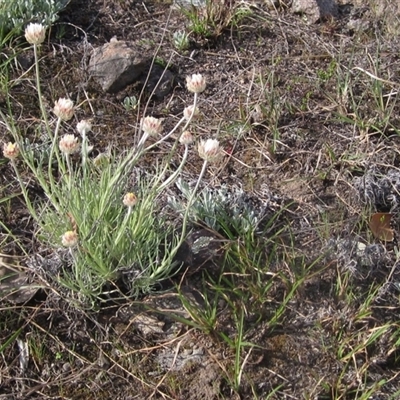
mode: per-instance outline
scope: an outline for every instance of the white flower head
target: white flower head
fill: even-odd
[[[214,139],[208,139],[206,140],[201,140],[198,146],[198,148],[199,156],[206,161],[211,162],[217,161],[221,156],[222,155],[222,151],[218,140]]]
[[[62,245],[66,247],[73,247],[77,244],[78,240],[78,235],[76,231],[67,231],[61,236]]]
[[[71,134],[65,134],[61,139],[59,143],[59,147],[62,152],[69,155],[75,153],[79,148],[78,138]]]
[[[186,107],[183,112],[184,118],[187,120],[189,120],[193,113],[193,118],[197,117],[199,114],[199,109],[193,105]]]
[[[74,113],[74,104],[72,100],[64,98],[61,98],[55,102],[55,105],[53,111],[56,116],[61,119],[65,121],[67,121],[71,119]]]
[[[141,126],[143,130],[146,134],[150,136],[154,136],[160,134],[162,131],[162,124],[161,126],[162,121],[159,119],[149,116],[144,117],[146,118],[142,118],[141,122]]]
[[[19,147],[17,143],[13,143],[9,142],[9,143],[3,145],[3,153],[4,157],[9,158],[7,159],[13,160],[17,158],[20,152]]]
[[[78,132],[82,137],[86,137],[87,134],[91,131],[92,127],[92,125],[90,121],[88,120],[82,120],[77,124],[77,128],[76,126]]]
[[[188,131],[184,131],[181,135],[179,139],[179,142],[184,145],[186,146],[193,143],[194,139],[193,135]]]
[[[191,76],[187,76],[186,79],[187,89],[191,92],[196,93],[200,93],[204,91],[206,87],[206,81],[204,77],[200,74],[194,74]]]
[[[123,199],[123,204],[128,207],[133,207],[137,202],[137,197],[134,193],[130,192],[128,193],[126,193]]]
[[[36,45],[42,44],[45,39],[46,31],[46,29],[42,24],[38,23],[31,23],[26,27],[25,32],[25,37],[28,43]]]

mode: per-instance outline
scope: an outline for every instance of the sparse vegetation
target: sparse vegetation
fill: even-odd
[[[12,35],[4,37],[1,57],[0,116],[2,157],[0,161],[0,387],[9,398],[110,398],[134,396],[141,399],[224,399],[395,400],[400,398],[400,255],[398,242],[400,197],[398,37],[399,9],[389,1],[339,1],[339,16],[309,26],[283,2],[204,1],[204,6],[172,7],[166,2],[151,1],[134,3],[72,0],[61,17],[62,37],[56,29],[46,30],[46,39],[37,24],[27,35],[9,40],[32,16],[13,22]],[[153,68],[176,75],[165,99],[145,93],[151,78],[151,68],[144,80],[117,94],[107,94],[87,75],[88,47],[101,45],[115,35],[120,40],[139,40],[148,49]]]
[[[33,22],[40,23],[49,26],[57,20],[59,12],[63,10],[71,0],[37,0],[33,1],[27,0],[2,0],[0,3],[0,37],[2,40],[8,36],[11,32],[11,36],[20,34],[26,24]]]

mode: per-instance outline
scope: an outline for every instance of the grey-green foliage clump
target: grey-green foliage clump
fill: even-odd
[[[8,33],[19,34],[26,25],[31,22],[41,23],[46,26],[49,26],[57,20],[59,12],[64,9],[71,0],[0,0],[0,39],[3,39]]]
[[[189,215],[192,223],[196,223],[200,222],[213,230],[224,233],[231,239],[236,238],[237,236],[256,233],[262,229],[262,222],[266,219],[267,215],[270,210],[268,204],[258,200],[259,204],[255,203],[256,199],[253,199],[240,189],[230,189],[223,187],[216,189],[206,187],[194,202],[191,207]],[[181,179],[177,179],[176,185],[186,201],[191,197],[192,190],[187,183]],[[171,197],[169,199],[169,205],[177,212],[183,214],[185,201]]]

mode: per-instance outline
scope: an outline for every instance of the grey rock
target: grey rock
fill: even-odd
[[[100,85],[104,91],[111,93],[115,93],[123,89],[130,84],[136,81],[145,70],[151,59],[143,54],[143,50],[139,44],[130,43],[123,41],[119,41],[113,38],[110,42],[94,50],[89,62],[89,72]]]
[[[155,64],[152,68],[149,74],[146,86],[146,90],[149,95],[152,94],[156,100],[161,100],[171,92],[175,79],[175,75],[169,70],[159,65]]]
[[[323,18],[332,17],[336,17],[338,14],[338,6],[334,0],[293,0],[292,5],[292,13],[300,13],[306,16],[309,23],[314,23]]]

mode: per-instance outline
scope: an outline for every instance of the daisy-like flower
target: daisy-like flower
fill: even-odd
[[[55,102],[55,105],[53,111],[56,116],[61,119],[65,121],[67,121],[71,119],[74,113],[74,104],[72,100],[64,98],[61,98]]]
[[[199,156],[206,161],[211,162],[217,161],[221,156],[222,154],[221,148],[219,144],[219,141],[215,139],[209,139],[205,140],[201,140],[198,146],[198,148]]]
[[[83,137],[84,137],[91,131],[92,127],[92,125],[90,121],[88,120],[81,120],[77,125],[77,127],[76,127],[79,134]]]
[[[193,105],[186,107],[183,112],[184,118],[187,120],[189,120],[193,112],[193,118],[197,117],[199,114],[199,109]]]
[[[204,91],[206,87],[206,81],[204,77],[200,74],[194,74],[191,76],[187,76],[186,79],[187,89],[191,92],[196,93],[200,93]]]
[[[71,134],[65,134],[61,139],[59,143],[59,147],[62,152],[68,155],[71,154],[75,153],[79,148],[78,138]]]
[[[180,137],[179,140],[180,143],[186,146],[193,143],[194,139],[192,133],[188,131],[184,131]]]
[[[28,43],[36,45],[42,44],[45,39],[46,31],[46,29],[42,24],[38,23],[31,23],[26,27],[25,32],[25,37]]]
[[[133,207],[137,202],[137,197],[134,193],[130,192],[128,193],[126,193],[123,199],[123,204],[128,207]]]
[[[18,157],[18,156],[20,152],[19,147],[17,143],[13,143],[9,142],[9,143],[3,145],[3,153],[4,157],[9,158],[7,159],[13,160]]]
[[[154,136],[159,134],[163,131],[162,130],[161,120],[150,116],[146,116],[145,118],[142,118],[141,123],[142,128],[144,132],[145,133],[150,136]]]
[[[61,236],[62,245],[66,247],[73,247],[77,244],[78,240],[78,235],[76,231],[67,231]]]

